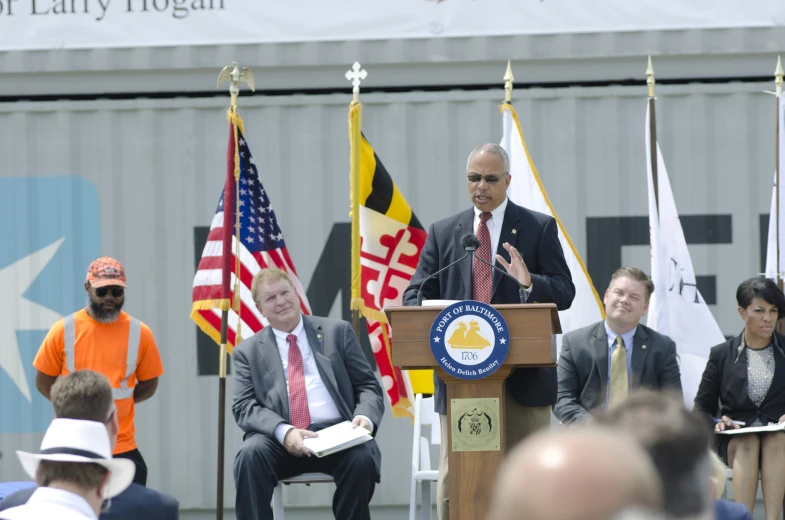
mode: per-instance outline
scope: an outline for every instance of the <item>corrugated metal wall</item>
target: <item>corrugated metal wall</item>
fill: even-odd
[[[693,78],[762,77],[773,73],[777,55],[785,46],[785,26],[767,28],[697,29],[590,33],[392,40],[288,43],[244,45],[193,46],[0,52],[0,96],[21,96],[51,94],[206,91],[212,89],[221,67],[235,61],[254,70],[257,89],[290,89],[349,88],[343,73],[357,60],[369,70],[363,87],[490,84],[501,82],[507,60],[511,60],[518,81],[529,84],[553,82],[621,81],[644,77],[647,55],[652,55],[659,78]]]
[[[194,227],[209,225],[222,183],[227,135],[223,98],[0,104],[0,178],[78,176],[93,184],[100,199],[100,250],[124,260],[129,278],[127,310],[150,325],[158,340],[166,370],[155,398],[137,407],[137,439],[150,467],[150,485],[178,497],[183,508],[208,508],[215,505],[217,378],[197,376],[194,324],[188,319],[194,263]],[[768,211],[774,160],[774,100],[760,92],[769,85],[725,84],[658,87],[660,141],[680,214],[729,214],[732,218],[732,244],[690,246],[696,273],[717,276],[718,305],[711,307],[724,333],[735,334],[742,326],[735,313],[734,295],[737,282],[759,271],[759,215]],[[555,208],[582,254],[587,252],[587,218],[647,216],[644,147],[645,86],[518,91],[516,105],[530,149]],[[348,221],[347,95],[240,99],[248,140],[302,280],[307,286],[333,223]],[[382,94],[364,95],[364,132],[424,225],[468,207],[464,180],[466,155],[479,143],[501,139],[500,91]],[[411,436],[408,422],[387,416],[378,435],[383,454],[383,478],[374,498],[375,505],[407,503]],[[0,480],[22,478],[13,450],[36,448],[41,434],[15,432],[0,433]],[[227,422],[226,503],[233,504],[232,459],[240,444],[240,433],[229,415]],[[331,491],[317,487],[290,491],[289,498],[299,504],[329,505]],[[648,245],[624,247],[622,261],[648,268]],[[0,422],[7,424],[22,420],[3,411],[3,403],[20,396],[0,395]],[[13,225],[0,234],[19,240]],[[15,303],[0,300],[0,309]]]

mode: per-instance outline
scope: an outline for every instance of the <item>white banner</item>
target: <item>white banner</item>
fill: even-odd
[[[202,45],[414,38],[607,32],[704,28],[769,27],[785,24],[785,2],[766,0],[743,2],[735,0],[494,0],[121,0],[0,0],[0,51],[11,50]]]

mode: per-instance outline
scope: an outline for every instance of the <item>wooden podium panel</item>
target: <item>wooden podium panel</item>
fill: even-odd
[[[446,383],[447,395],[448,438],[450,485],[450,520],[480,520],[486,518],[497,474],[506,452],[505,426],[506,428],[504,382],[515,367],[555,367],[557,358],[555,334],[562,332],[555,304],[509,304],[492,306],[505,318],[510,334],[509,351],[503,365],[492,374],[484,378],[472,380],[459,379],[447,374],[432,356],[430,345],[431,325],[445,306],[409,307],[393,307],[385,310],[392,328],[392,363],[404,369],[435,369],[437,374]],[[498,409],[500,444],[498,449],[478,451],[456,451],[453,441],[452,428],[453,400],[498,399]]]
[[[494,306],[504,317],[510,331],[510,348],[505,363],[515,366],[555,366],[557,356],[555,335],[562,332],[555,304],[504,304]],[[433,369],[439,366],[431,354],[429,338],[432,323],[444,306],[429,306],[425,307],[392,307],[385,310],[392,329],[392,363],[404,369]]]

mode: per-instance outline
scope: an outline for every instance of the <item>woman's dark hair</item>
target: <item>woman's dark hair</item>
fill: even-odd
[[[770,304],[777,306],[779,319],[785,317],[785,296],[773,280],[763,277],[756,277],[743,281],[737,289],[736,298],[739,306],[746,309],[752,302],[753,298],[758,297]]]

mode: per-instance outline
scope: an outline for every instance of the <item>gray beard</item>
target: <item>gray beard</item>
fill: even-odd
[[[124,301],[117,305],[115,309],[111,311],[106,311],[96,302],[90,298],[88,298],[88,305],[94,319],[100,323],[108,324],[116,321],[121,312]]]

